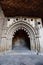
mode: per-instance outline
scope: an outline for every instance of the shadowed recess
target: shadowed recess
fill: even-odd
[[[16,31],[15,35],[12,36],[14,36],[12,40],[12,49],[16,48],[14,47],[19,47],[19,49],[24,48],[30,49],[30,38],[29,38],[27,33],[26,32],[26,31],[19,29],[21,30]]]

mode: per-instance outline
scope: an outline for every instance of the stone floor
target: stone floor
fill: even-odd
[[[23,49],[23,52],[20,52],[20,49],[18,52],[14,50],[10,51],[8,51],[6,52],[0,53],[0,65],[43,65],[43,56],[41,55],[37,55],[36,52],[27,50],[25,52]]]

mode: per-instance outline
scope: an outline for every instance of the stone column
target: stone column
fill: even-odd
[[[39,53],[40,51],[40,47],[39,36],[37,34],[36,39],[37,43],[36,44],[36,48]]]
[[[31,50],[34,50],[35,52],[35,47],[36,43],[35,42],[35,38],[33,37],[30,38]]]
[[[1,38],[1,51],[5,51],[6,49],[6,18],[4,18],[3,21],[2,29]]]
[[[1,52],[4,44],[2,44],[3,42],[1,41],[5,39],[1,37],[3,36],[2,35],[3,27],[4,17],[5,19],[1,6],[0,9],[0,50]]]
[[[12,38],[7,38],[6,50],[12,50]]]

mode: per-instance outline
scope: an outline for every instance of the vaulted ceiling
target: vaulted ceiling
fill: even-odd
[[[39,17],[43,18],[43,0],[0,0],[0,4],[4,12],[5,16],[11,17],[18,16],[24,16],[35,17]]]

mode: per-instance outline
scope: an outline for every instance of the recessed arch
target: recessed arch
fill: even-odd
[[[24,29],[20,29],[15,32],[15,34],[13,35],[13,38],[12,38],[12,49],[14,49],[17,48],[16,50],[19,49],[20,50],[21,49],[22,50],[22,48],[29,49],[30,50],[31,49],[31,46],[30,46],[30,37],[29,37],[29,34],[27,34],[27,32]],[[20,47],[18,48],[18,47]]]
[[[13,36],[17,30],[18,31],[20,29],[24,29],[22,30],[26,31],[30,38],[30,41],[31,49],[34,50],[36,49],[36,37],[35,39],[36,32],[32,26],[28,23],[27,22],[19,21],[20,22],[15,22],[15,24],[12,24],[9,28],[7,32],[7,45],[9,43],[10,48],[12,49],[12,40]]]

